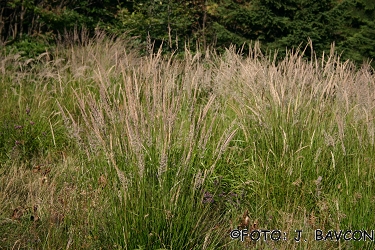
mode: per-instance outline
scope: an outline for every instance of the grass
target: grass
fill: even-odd
[[[370,249],[374,247],[372,240],[330,240],[330,230],[365,230],[371,234],[375,220],[373,212],[375,207],[374,132],[375,82],[372,69],[365,64],[358,70],[348,61],[344,62],[334,53],[307,61],[302,58],[303,51],[289,52],[281,62],[276,63],[272,58],[262,55],[256,44],[249,55],[243,56],[230,47],[222,56],[210,51],[204,55],[186,50],[183,60],[159,51],[138,57],[137,51],[126,48],[127,41],[110,39],[101,35],[79,46],[72,43],[57,47],[54,55],[46,53],[29,61],[15,54],[1,54],[0,104],[0,249],[240,249],[253,247],[257,249]],[[230,231],[239,228],[266,230],[281,230],[280,241],[260,240],[256,242],[231,240]],[[328,240],[314,240],[316,229],[321,229]],[[295,242],[296,230],[302,230],[302,242]],[[357,231],[354,238],[361,236]]]

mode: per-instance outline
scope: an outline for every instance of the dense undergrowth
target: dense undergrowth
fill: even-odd
[[[203,55],[186,50],[183,59],[162,55],[161,51],[142,57],[126,47],[127,42],[99,36],[82,46],[71,44],[58,47],[53,55],[46,53],[34,59],[24,60],[16,54],[2,54],[0,72],[0,160],[0,249],[240,249],[254,247],[260,249],[352,249],[373,247],[373,242],[359,238],[359,232],[349,241],[328,238],[324,241],[313,238],[317,229],[323,230],[325,237],[330,230],[365,230],[370,233],[374,228],[375,191],[374,176],[374,132],[375,82],[372,69],[364,64],[358,71],[349,61],[343,62],[335,53],[307,61],[302,58],[303,51],[290,52],[277,64],[254,47],[249,55],[243,56],[230,47],[222,56],[210,51]],[[238,227],[261,230],[279,230],[283,233],[279,241],[261,239],[257,242],[232,240],[229,233]],[[302,230],[302,241],[297,243],[295,230]]]

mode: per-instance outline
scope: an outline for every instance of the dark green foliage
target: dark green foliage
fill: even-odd
[[[111,24],[115,21],[114,16],[117,10],[117,1],[109,0],[96,0],[80,1],[70,0],[62,1],[40,0],[36,1],[32,0],[11,0],[0,5],[0,11],[3,24],[0,28],[0,37],[3,44],[11,44],[20,39],[28,39],[31,37],[35,39],[54,40],[65,32],[73,29],[86,27],[92,32],[97,25],[102,26],[103,28]]]
[[[118,11],[118,18],[122,25],[123,31],[129,31],[131,36],[138,36],[143,43],[148,39],[156,42],[155,47],[156,49],[164,42],[164,47],[173,50],[180,48],[180,49],[184,50],[184,42],[190,39],[195,39],[199,40],[204,24],[202,23],[203,13],[203,1],[183,1],[179,0],[159,1],[148,1],[144,0],[125,5]]]
[[[338,43],[338,47],[344,51],[343,55],[345,59],[351,59],[359,63],[361,63],[368,58],[373,59],[374,57],[375,46],[373,42],[375,38],[375,5],[373,1],[357,0],[347,0],[342,3],[345,9],[341,11],[344,17],[342,21],[344,28],[341,30],[343,39]]]
[[[51,50],[53,46],[51,45],[52,41],[47,41],[42,39],[36,38],[31,37],[27,35],[24,35],[22,39],[17,40],[13,43],[5,48],[8,53],[18,53],[22,56],[24,56],[27,58],[34,58],[43,53]]]
[[[110,33],[117,35],[127,34],[135,38],[132,45],[144,52],[150,52],[150,42],[154,43],[154,48],[158,49],[162,44],[164,51],[174,51],[183,52],[186,44],[192,49],[204,51],[210,46],[221,51],[232,44],[239,46],[259,40],[266,51],[278,50],[281,57],[288,48],[304,47],[310,39],[313,43],[315,52],[319,56],[324,50],[327,54],[332,43],[336,43],[337,51],[346,59],[351,59],[360,64],[368,58],[373,58],[375,53],[373,42],[375,38],[375,5],[373,0],[290,0],[286,1],[278,0],[191,0],[187,1],[177,0],[142,0],[138,1],[88,0],[83,1],[69,0],[61,2],[46,0],[11,0],[0,5],[3,24],[0,28],[0,44],[11,45],[19,51],[24,51],[27,56],[32,57],[45,51],[56,39],[71,40],[71,37],[66,38],[66,34],[73,30],[87,29],[91,37],[97,28],[103,29]],[[306,56],[311,56],[306,52]]]
[[[336,20],[334,11],[332,1],[300,1],[294,0],[286,1],[267,1],[261,0],[256,2],[253,9],[251,10],[254,14],[253,25],[262,34],[257,38],[261,41],[269,48],[273,50],[278,49],[285,53],[286,47],[291,48],[300,46],[302,44],[306,44],[310,38],[313,42],[316,51],[319,55],[323,50],[329,49],[330,45],[333,41],[335,24]]]

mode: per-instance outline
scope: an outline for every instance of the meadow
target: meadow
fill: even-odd
[[[18,53],[1,52],[0,63],[0,249],[311,249],[373,249],[375,239],[369,235],[375,228],[375,126],[375,80],[372,68],[367,64],[357,67],[349,61],[342,61],[332,46],[331,54],[311,56],[309,61],[303,57],[304,49],[288,52],[282,61],[275,61],[274,57],[263,55],[256,43],[245,56],[233,47],[220,54],[210,49],[203,53],[186,50],[183,55],[166,54],[156,48],[150,48],[150,53],[142,56],[126,40],[109,38],[102,34],[92,39],[81,37],[79,41],[58,45],[53,53],[47,52],[33,59],[26,59]],[[232,238],[233,229],[271,231],[256,241],[246,236],[244,242]],[[341,231],[340,241],[328,233]],[[315,239],[319,228],[324,238]],[[298,232],[302,232],[301,241],[297,241]]]

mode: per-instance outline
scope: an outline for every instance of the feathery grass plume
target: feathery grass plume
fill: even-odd
[[[221,151],[216,160],[223,154],[234,134],[215,125],[218,113],[215,95],[201,95],[202,91],[206,91],[207,87],[203,82],[209,79],[210,74],[203,71],[199,58],[194,56],[188,70],[184,71],[187,63],[175,60],[171,57],[165,61],[160,51],[141,58],[130,58],[128,54],[126,59],[118,59],[115,65],[108,64],[93,53],[90,67],[91,71],[86,72],[82,80],[88,79],[91,84],[71,90],[76,102],[76,111],[75,115],[60,103],[62,114],[80,127],[80,137],[88,144],[83,144],[91,162],[104,156],[115,170],[122,186],[126,186],[124,193],[124,205],[132,208],[147,217],[155,209],[154,198],[145,197],[143,191],[155,197],[162,195],[170,199],[161,199],[157,209],[167,209],[172,214],[168,218],[175,218],[175,213],[180,209],[178,203],[189,201],[196,192],[187,185],[197,177],[192,168],[199,152],[201,159],[209,153],[204,151],[207,144],[216,141]],[[122,225],[129,230],[134,223],[138,224],[142,222],[126,213],[120,216],[129,224]],[[79,48],[72,48],[71,61],[75,64],[84,61],[73,59],[83,55]],[[135,202],[135,196],[149,204],[142,208]],[[133,234],[128,231],[124,236],[126,244],[130,244],[129,240]],[[200,223],[207,224],[199,221],[208,214],[199,215],[191,217]],[[205,169],[205,177],[195,185],[203,186],[208,175]],[[220,141],[216,134],[230,133]],[[139,61],[135,66],[126,65],[128,61]],[[84,48],[91,57],[90,43],[86,43],[89,48]],[[190,120],[185,121],[185,115],[190,112]],[[194,225],[196,235],[201,230]],[[132,172],[137,165],[138,174]],[[152,216],[152,221],[158,218]],[[197,201],[200,207],[201,202]]]

